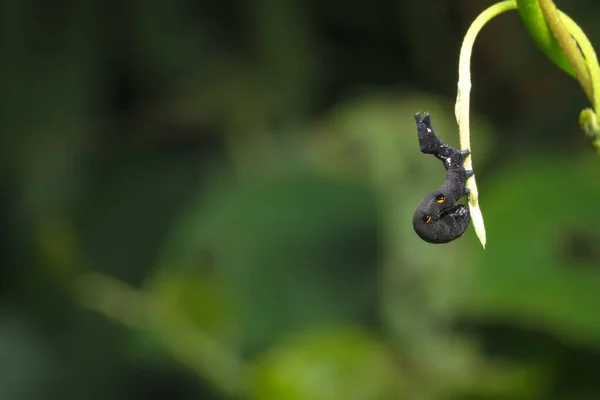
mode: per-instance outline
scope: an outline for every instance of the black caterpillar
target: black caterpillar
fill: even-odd
[[[468,195],[469,191],[466,187],[466,180],[474,173],[470,170],[465,170],[463,163],[465,158],[470,154],[469,150],[462,151],[451,147],[442,141],[436,134],[431,125],[430,114],[426,113],[422,120],[420,111],[414,115],[417,126],[420,151],[426,154],[432,154],[437,158],[443,161],[446,171],[446,177],[442,187],[427,194],[418,204],[413,216],[413,227],[418,236],[426,242],[440,244],[452,241],[463,235],[471,221],[469,210],[465,205],[455,203],[463,196]]]

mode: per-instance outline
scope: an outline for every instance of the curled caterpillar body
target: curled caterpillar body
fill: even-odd
[[[466,171],[463,165],[465,157],[469,155],[469,151],[462,151],[451,147],[442,141],[435,133],[430,121],[430,116],[427,112],[422,120],[420,112],[414,115],[417,126],[420,151],[426,154],[432,154],[443,162],[446,170],[446,177],[442,187],[429,193],[418,203],[413,216],[413,227],[418,236],[426,242],[440,244],[452,241],[463,235],[469,225],[471,220],[468,208],[456,202],[462,197],[469,194],[465,181],[472,175],[472,171]]]

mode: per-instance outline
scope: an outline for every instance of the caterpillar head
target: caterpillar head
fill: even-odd
[[[420,238],[426,242],[440,244],[452,241],[463,235],[469,225],[471,220],[469,211],[467,207],[461,204],[457,204],[450,201],[441,191],[437,190],[430,193],[420,201],[413,215],[413,226],[415,231]]]

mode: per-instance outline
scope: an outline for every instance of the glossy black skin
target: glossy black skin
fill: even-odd
[[[466,170],[463,165],[465,157],[471,153],[467,150],[463,151],[451,147],[442,141],[435,133],[430,121],[430,116],[427,112],[421,120],[421,113],[414,114],[417,125],[420,151],[426,154],[432,154],[443,162],[446,170],[446,177],[442,187],[427,194],[418,204],[413,215],[413,227],[418,236],[426,242],[438,244],[450,242],[463,235],[467,229],[471,220],[468,208],[463,205],[455,203],[463,196],[468,195],[469,191],[466,187],[466,180],[474,173]]]

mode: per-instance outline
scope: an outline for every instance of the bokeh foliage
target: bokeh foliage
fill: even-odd
[[[536,51],[517,15],[501,17],[483,31],[473,53],[472,141],[489,246],[483,252],[472,231],[451,245],[435,246],[420,241],[410,226],[413,208],[423,195],[442,182],[441,164],[419,153],[412,113],[429,110],[438,133],[453,146],[458,143],[453,113],[458,47],[468,24],[489,2],[388,1],[354,2],[148,0],[144,2],[88,1],[51,3],[31,0],[3,0],[2,4],[1,124],[6,263],[1,276],[0,331],[1,399],[202,399],[233,398],[262,400],[379,399],[598,399],[600,387],[594,368],[600,365],[599,231],[595,204],[600,188],[594,177],[600,161],[587,146],[574,117],[587,102],[577,86]],[[600,4],[583,1],[561,5],[598,44]]]

